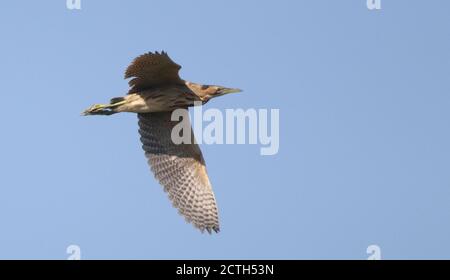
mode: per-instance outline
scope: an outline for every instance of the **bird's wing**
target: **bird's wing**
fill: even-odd
[[[129,82],[130,87],[129,94],[145,90],[156,86],[176,84],[183,84],[183,80],[180,79],[178,72],[181,66],[172,61],[165,51],[161,52],[162,53],[156,52],[154,53],[150,52],[135,58],[131,64],[126,70],[125,75],[125,79],[132,78]]]
[[[196,143],[193,135],[189,120],[183,123],[188,123],[192,139],[191,144],[174,144],[171,138],[171,133],[173,128],[179,121],[171,121],[171,112],[159,112],[155,113],[138,114],[140,138],[149,164],[156,178],[163,186],[173,204],[186,219],[202,231],[206,230],[211,233],[212,230],[219,232],[219,222],[217,206],[214,194],[207,173],[204,160],[200,148]]]

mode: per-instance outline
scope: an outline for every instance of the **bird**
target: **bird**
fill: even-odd
[[[140,138],[144,152],[151,170],[167,194],[173,205],[189,224],[191,223],[202,232],[216,233],[220,231],[218,207],[201,150],[195,140],[189,120],[187,121],[191,134],[192,141],[188,143],[175,143],[171,136],[171,132],[180,121],[173,121],[171,117],[173,112],[178,109],[187,109],[193,106],[202,106],[213,98],[232,93],[242,92],[237,88],[230,88],[216,85],[200,84],[180,79],[179,72],[181,66],[173,61],[165,51],[146,53],[135,58],[125,71],[125,79],[129,79],[128,83],[130,88],[125,96],[112,98],[108,104],[94,104],[84,111],[81,115],[111,115],[123,112],[136,113],[138,117],[138,123]]]

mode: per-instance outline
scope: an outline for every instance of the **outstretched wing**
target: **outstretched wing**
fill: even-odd
[[[186,219],[202,231],[207,230],[210,234],[212,230],[219,233],[219,223],[217,206],[214,194],[207,173],[204,160],[200,148],[196,143],[188,119],[183,122],[188,124],[192,139],[191,144],[174,144],[171,138],[172,128],[180,122],[176,121],[171,121],[171,112],[160,112],[154,113],[138,114],[139,122],[139,130],[144,151],[153,172],[155,176],[164,188],[173,204]]]
[[[162,53],[156,52],[154,53],[150,52],[134,59],[130,66],[126,70],[125,75],[125,79],[132,78],[129,82],[130,87],[129,94],[138,92],[157,86],[175,84],[183,84],[183,81],[179,78],[178,72],[181,66],[172,61],[165,51],[161,52]]]

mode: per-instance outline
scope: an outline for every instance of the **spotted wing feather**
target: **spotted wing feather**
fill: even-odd
[[[211,233],[211,231],[219,232],[219,222],[217,206],[214,194],[207,173],[204,160],[199,146],[195,142],[189,122],[189,129],[191,132],[192,140],[191,144],[174,144],[171,138],[171,134],[173,127],[179,122],[171,121],[171,112],[159,112],[157,113],[138,114],[139,122],[139,130],[144,151],[153,172],[156,178],[164,188],[173,204],[186,219],[202,231],[206,230]]]

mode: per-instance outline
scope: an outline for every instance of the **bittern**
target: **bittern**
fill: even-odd
[[[83,115],[110,115],[122,112],[128,112],[137,113],[138,119],[140,138],[144,152],[153,173],[168,195],[173,205],[186,220],[202,231],[219,232],[219,219],[216,201],[208,175],[202,153],[193,136],[191,127],[192,142],[188,143],[175,144],[171,137],[171,131],[180,121],[171,121],[172,112],[177,109],[186,109],[192,106],[206,104],[211,98],[242,91],[238,89],[214,85],[204,85],[182,80],[178,73],[181,67],[170,59],[167,53],[163,52],[147,53],[136,58],[126,70],[125,79],[132,78],[129,82],[130,89],[127,96],[112,98],[109,104],[97,104],[84,111]]]

